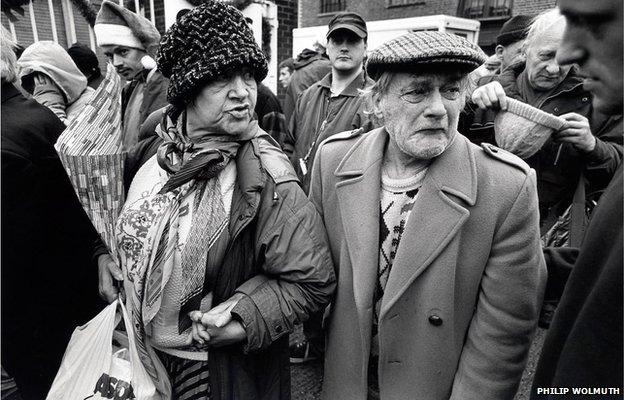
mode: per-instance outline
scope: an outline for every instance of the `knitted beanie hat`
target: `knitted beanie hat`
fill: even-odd
[[[475,69],[485,62],[487,57],[478,46],[457,35],[438,31],[421,31],[417,32],[411,32],[386,42],[375,50],[369,55],[366,67],[367,72],[372,79],[377,80],[384,70],[393,69],[412,69],[419,66],[425,66],[448,65],[467,73]]]
[[[159,69],[165,77],[170,79],[167,95],[168,102],[177,106],[188,104],[206,84],[229,72],[246,67],[253,70],[256,81],[261,82],[268,73],[267,59],[256,43],[252,32],[241,12],[233,7],[217,1],[209,1],[191,10],[174,23],[164,36],[158,53],[157,62]]]
[[[553,133],[564,128],[566,121],[561,118],[538,109],[515,99],[507,98],[507,110],[499,112],[496,117],[494,122],[495,138],[497,143],[501,148],[510,152],[523,159],[529,158],[539,150]]]
[[[504,23],[496,39],[496,44],[505,46],[523,39],[526,37],[529,27],[534,18],[527,15],[518,15],[513,17]]]
[[[67,52],[80,70],[84,75],[88,77],[92,75],[101,76],[101,72],[99,68],[99,62],[97,57],[95,53],[87,46],[80,43],[76,43],[66,50]]]
[[[118,45],[145,50],[149,55],[154,55],[160,39],[160,34],[154,25],[147,19],[109,0],[104,0],[98,13],[94,26],[94,30],[98,46],[111,45]]]

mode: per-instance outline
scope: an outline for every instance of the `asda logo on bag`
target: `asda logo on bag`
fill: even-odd
[[[92,399],[92,400],[101,399],[126,400],[135,399],[135,397],[131,384],[125,381],[110,376],[105,373],[103,373],[96,384],[93,395],[87,397],[83,400]]]

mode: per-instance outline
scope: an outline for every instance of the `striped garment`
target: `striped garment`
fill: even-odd
[[[162,361],[168,373],[173,390],[172,399],[179,400],[211,400],[211,395],[209,372],[209,365],[207,361],[198,361],[185,359],[164,353],[157,352]]]

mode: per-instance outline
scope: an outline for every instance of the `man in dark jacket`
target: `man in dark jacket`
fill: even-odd
[[[138,142],[139,129],[147,117],[154,111],[166,105],[166,93],[168,82],[156,68],[156,64],[151,56],[155,54],[160,39],[160,35],[153,24],[145,18],[128,10],[122,6],[110,1],[104,1],[98,14],[94,28],[98,45],[113,64],[119,74],[129,82],[122,90],[122,120],[124,132],[124,149],[128,149]]]
[[[296,109],[289,123],[289,134],[284,143],[284,151],[289,156],[307,194],[309,186],[309,175],[317,148],[321,141],[334,134],[363,127],[365,132],[373,128],[370,119],[364,114],[365,110],[364,100],[360,95],[361,91],[371,86],[374,82],[368,78],[362,68],[364,58],[366,53],[367,33],[365,21],[356,13],[344,13],[336,16],[329,23],[327,51],[331,62],[331,73],[326,75],[323,79],[305,90],[297,101]]]
[[[566,248],[546,249],[545,254],[548,268],[568,269],[571,273],[564,293],[547,336],[535,374],[531,395],[531,399],[562,398],[570,399],[589,397],[573,393],[573,388],[589,389],[593,399],[621,398],[624,391],[622,383],[623,369],[623,309],[622,304],[623,239],[622,232],[624,187],[621,164],[593,215],[580,250]],[[606,114],[620,114],[623,106],[622,69],[623,65],[622,46],[623,5],[621,0],[607,0],[599,2],[586,2],[582,0],[559,0],[559,6],[568,23],[563,41],[557,54],[558,63],[565,64],[577,63],[586,78],[585,86],[594,96],[592,103],[595,108]],[[566,392],[566,397],[556,393],[553,388]]]
[[[294,112],[297,100],[300,94],[314,83],[322,79],[325,75],[331,71],[331,63],[323,47],[317,44],[320,51],[305,49],[299,54],[294,62],[294,71],[291,75],[284,99],[284,114],[288,124]]]
[[[485,141],[494,142],[493,120],[496,114],[493,110],[499,106],[504,109],[507,95],[554,115],[560,116],[568,121],[568,127],[557,133],[534,155],[524,160],[537,171],[540,214],[543,233],[554,223],[555,219],[565,211],[570,204],[583,171],[589,181],[588,192],[604,189],[604,182],[608,182],[621,159],[622,151],[622,133],[617,128],[617,117],[606,116],[591,107],[591,94],[583,88],[583,82],[576,69],[569,65],[563,66],[556,62],[555,55],[563,36],[565,21],[556,9],[537,17],[529,30],[525,45],[526,63],[515,64],[504,71],[492,82],[476,89],[472,95],[473,102],[480,108],[475,111],[472,126],[479,125],[483,128],[490,128]]]
[[[95,240],[96,234],[78,200],[53,146],[65,126],[50,110],[31,99],[25,98],[6,76],[7,37],[3,37],[1,125],[2,185],[2,366],[15,380],[24,400],[39,400],[44,399],[56,374],[73,330],[97,314],[100,304],[97,298],[97,274],[90,255],[90,244]]]
[[[320,81],[305,90],[298,100],[294,114],[290,121],[290,129],[284,144],[284,151],[289,157],[301,181],[304,191],[308,193],[310,182],[310,173],[317,148],[324,139],[336,133],[361,128],[366,132],[373,127],[368,117],[364,115],[364,101],[359,92],[371,86],[374,82],[366,76],[362,68],[364,57],[366,53],[367,30],[365,21],[355,13],[340,13],[330,21],[327,35],[328,41],[327,51],[331,62],[331,72]],[[291,348],[291,362],[305,362],[319,357],[323,349],[322,314],[313,315],[304,326],[305,340],[294,344]]]

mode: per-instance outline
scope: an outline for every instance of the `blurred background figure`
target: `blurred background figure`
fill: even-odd
[[[314,51],[306,48],[299,54],[294,62],[294,70],[285,95],[283,109],[287,124],[289,124],[292,117],[299,94],[312,85],[320,80],[331,71],[331,63],[325,51],[326,38],[318,38],[313,45]]]
[[[40,41],[34,43],[25,49],[17,62],[22,87],[27,91],[32,94],[34,99],[54,112],[60,120],[67,125],[78,115],[95,90],[87,85],[87,79],[78,68],[65,49],[53,41]]]
[[[496,39],[496,45],[495,52],[501,63],[496,75],[509,66],[517,62],[523,58],[522,47],[523,42],[526,37],[528,28],[534,18],[527,15],[516,15],[504,23]]]
[[[287,88],[291,80],[291,77],[294,71],[294,58],[289,58],[279,63],[279,82],[281,86],[285,89]]]
[[[76,43],[66,50],[78,68],[87,79],[89,87],[96,89],[104,78],[101,73],[97,56],[88,46],[80,43]]]
[[[2,86],[1,121],[1,162],[2,166],[1,217],[2,236],[1,245],[2,366],[15,380],[24,400],[44,400],[55,375],[74,328],[88,321],[102,307],[97,297],[97,275],[91,252],[92,246],[97,235],[81,206],[53,146],[65,126],[51,110],[32,99],[27,99],[16,87],[16,61],[10,34],[2,27],[0,50]],[[73,64],[66,52],[65,57]],[[86,88],[86,77],[82,81]]]
[[[475,88],[481,85],[483,81],[482,78],[486,78],[494,75],[498,73],[500,69],[501,65],[501,61],[497,54],[493,55],[488,57],[485,63],[480,66],[469,74],[470,83],[474,89]]]
[[[581,387],[603,389],[589,398],[621,399],[624,389],[622,384],[623,368],[623,231],[623,185],[621,162],[593,215],[580,248],[551,248],[544,251],[550,276],[550,270],[567,270],[570,275],[544,344],[543,351],[535,372],[531,399],[547,399],[559,397],[539,391],[544,388],[560,388]],[[557,52],[557,62],[563,65],[577,64],[585,77],[584,85],[593,95],[592,106],[603,113],[621,118],[623,103],[623,4],[621,0],[606,0],[595,2],[580,0],[559,0],[558,5],[568,24]],[[621,139],[623,132],[621,124],[618,133]],[[605,390],[608,388],[616,389],[618,393]]]

